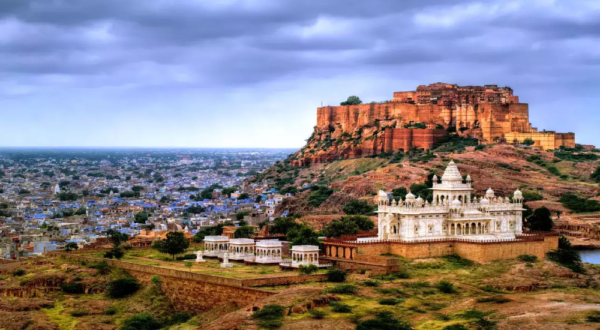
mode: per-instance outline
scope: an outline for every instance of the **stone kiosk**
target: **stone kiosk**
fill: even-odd
[[[237,239],[231,239],[229,242],[229,260],[244,260],[249,257],[254,257],[255,243],[254,239],[242,238]]]
[[[206,236],[204,239],[204,257],[221,257],[224,253],[228,251],[229,243],[229,238],[226,236]]]
[[[256,243],[256,255],[255,262],[263,264],[279,264],[282,260],[282,242],[275,240],[261,240]]]
[[[280,266],[285,267],[298,268],[302,265],[307,266],[312,264],[318,267],[327,267],[332,265],[319,265],[319,247],[312,245],[297,245],[292,247],[291,252],[291,261],[284,262],[280,263]]]

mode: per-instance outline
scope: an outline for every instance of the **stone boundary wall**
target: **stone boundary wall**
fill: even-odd
[[[327,257],[324,257],[319,260],[326,260],[334,263],[336,267],[345,270],[353,271],[362,270],[366,270],[370,271],[371,275],[381,275],[399,271],[399,262],[397,259],[389,258],[385,258],[388,259],[395,260],[397,263],[388,263],[370,262],[361,260],[353,259],[347,259]],[[371,257],[376,258],[382,258],[384,257],[372,256],[363,256],[366,261]]]
[[[284,276],[276,277],[272,277],[256,279],[248,279],[242,280],[243,287],[254,287],[269,286],[286,285],[302,283],[311,282],[323,282],[327,281],[327,274],[314,274],[310,275]]]
[[[152,266],[141,265],[128,262],[65,254],[61,255],[70,260],[98,262],[105,261],[111,266],[125,270],[142,283],[150,284],[153,276],[158,275],[163,280],[162,289],[176,307],[184,311],[203,312],[230,301],[235,302],[240,308],[277,293],[245,287],[244,280],[238,279],[214,276]]]

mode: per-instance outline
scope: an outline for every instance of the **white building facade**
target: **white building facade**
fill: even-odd
[[[516,235],[522,234],[522,206],[523,199],[522,194],[519,190],[515,191],[512,202],[506,197],[497,197],[491,187],[486,193],[485,197],[479,198],[471,196],[473,191],[470,175],[464,180],[455,163],[451,159],[439,183],[437,176],[433,176],[433,199],[431,203],[413,195],[410,191],[404,201],[389,200],[387,195],[384,191],[380,191],[378,197],[378,239],[383,240],[396,239],[410,241],[456,238],[485,241],[492,240],[514,239]]]

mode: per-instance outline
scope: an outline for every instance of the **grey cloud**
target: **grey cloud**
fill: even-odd
[[[295,0],[239,1],[217,6],[214,1],[118,0],[2,0],[0,4],[0,22],[18,22],[23,28],[21,34],[0,45],[0,68],[5,74],[2,79],[17,83],[27,75],[34,81],[36,76],[53,74],[68,76],[68,83],[94,86],[149,85],[157,83],[146,77],[165,76],[164,84],[187,84],[194,85],[217,84],[225,86],[263,82],[299,74],[325,70],[338,73],[359,68],[394,68],[422,64],[444,64],[448,66],[463,66],[467,71],[475,63],[506,67],[506,72],[526,72],[536,76],[553,75],[552,63],[560,62],[564,68],[557,69],[566,75],[597,64],[597,55],[587,53],[575,45],[566,45],[561,41],[576,38],[596,38],[600,27],[599,13],[589,12],[584,18],[562,17],[535,5],[524,5],[518,13],[493,12],[483,17],[472,17],[447,26],[428,26],[415,23],[415,16],[422,13],[433,14],[459,10],[472,1],[415,0],[407,1],[388,0],[360,1],[339,0],[331,1]],[[343,27],[339,32],[318,31],[305,35],[301,31],[315,25],[320,19],[330,21],[334,28]],[[533,49],[532,44],[541,41],[548,43],[542,50]],[[499,1],[485,4],[504,4]],[[568,1],[574,6],[579,1]]]

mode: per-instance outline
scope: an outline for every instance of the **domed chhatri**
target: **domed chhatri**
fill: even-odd
[[[392,239],[415,240],[413,241],[446,238],[459,238],[480,241],[514,239],[517,235],[522,234],[522,223],[523,201],[522,194],[519,190],[515,191],[512,200],[504,197],[496,197],[494,192],[490,187],[486,192],[484,197],[479,199],[472,196],[472,181],[469,175],[463,182],[463,177],[452,159],[443,173],[440,183],[437,176],[433,175],[433,201],[429,203],[409,192],[403,201],[397,203],[390,203],[386,192],[380,190],[378,200],[378,214],[379,218],[378,239],[383,240]]]

